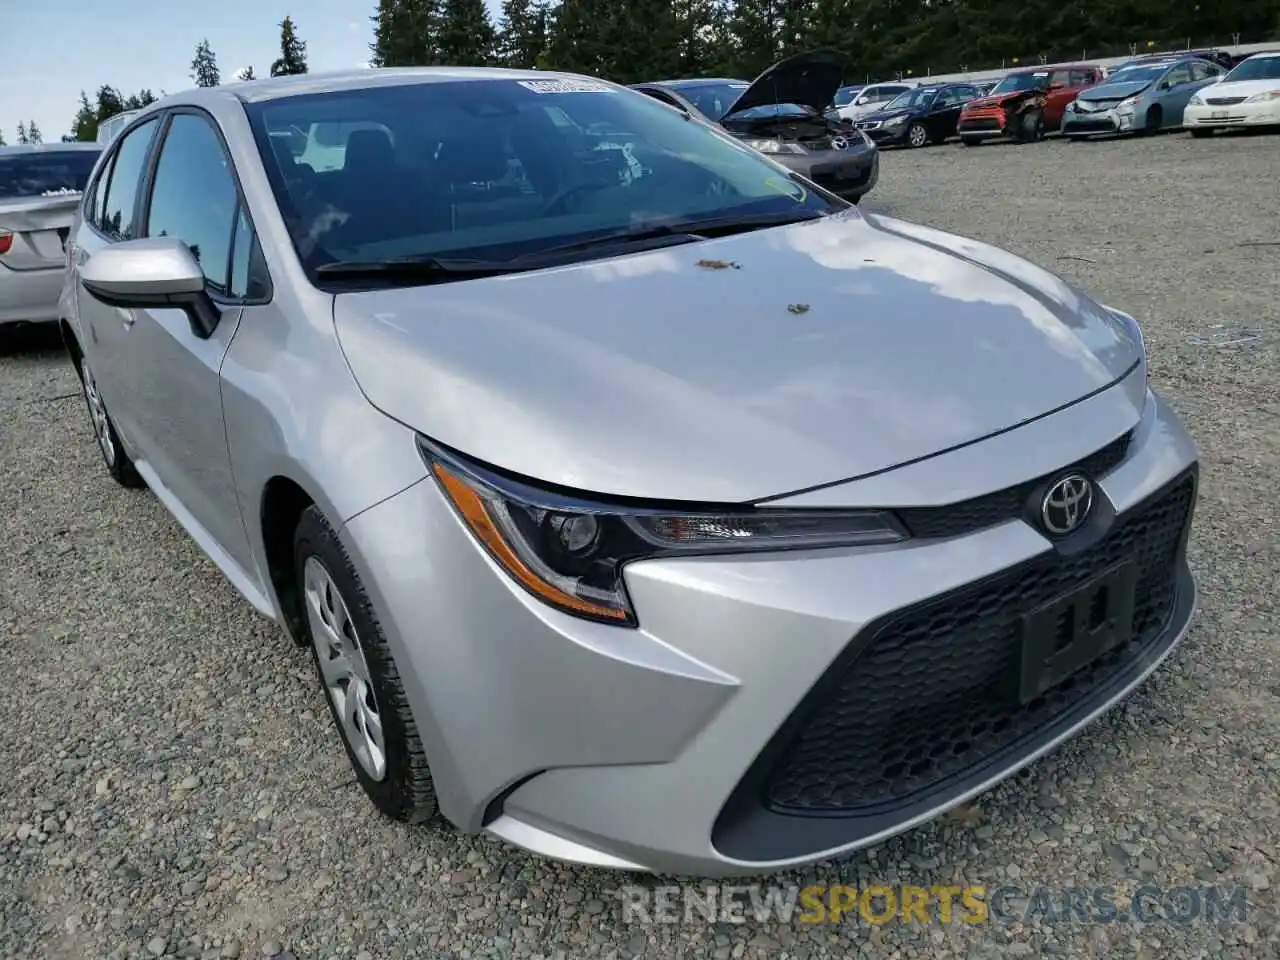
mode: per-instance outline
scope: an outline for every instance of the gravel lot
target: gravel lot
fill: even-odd
[[[72,372],[52,340],[36,338],[0,361],[0,508],[5,534],[0,561],[0,771],[0,955],[28,957],[636,957],[1057,956],[1280,957],[1280,654],[1276,595],[1280,577],[1280,220],[1280,136],[1195,140],[1181,135],[1134,141],[886,152],[881,183],[866,207],[994,242],[1057,270],[1145,322],[1155,384],[1173,400],[1202,446],[1204,484],[1192,550],[1203,606],[1188,640],[1140,692],[1084,735],[949,820],[920,829],[852,859],[777,878],[781,882],[1086,886],[1241,886],[1249,892],[1246,921],[1091,925],[1037,921],[1012,925],[732,923],[623,924],[618,889],[637,879],[550,864],[488,840],[382,822],[355,787],[306,656],[243,604],[151,495],[120,490],[103,473]]]

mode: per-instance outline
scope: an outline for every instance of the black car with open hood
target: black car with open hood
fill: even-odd
[[[855,203],[875,186],[878,179],[878,149],[870,139],[830,109],[843,80],[845,57],[834,50],[818,50],[788,57],[769,67],[743,90],[721,116],[713,118],[696,108],[691,100],[709,81],[694,79],[657,81],[632,85],[635,89],[706,122],[716,123],[732,135],[827,190]]]

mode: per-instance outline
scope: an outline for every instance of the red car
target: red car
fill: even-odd
[[[1010,73],[995,86],[987,96],[971,101],[965,105],[958,120],[957,132],[964,144],[973,146],[993,138],[1012,138],[1026,143],[1042,139],[1046,129],[1055,131],[1060,127],[1065,108],[1080,92],[1101,82],[1104,74],[1099,66],[1086,64],[1068,64],[1027,69]]]

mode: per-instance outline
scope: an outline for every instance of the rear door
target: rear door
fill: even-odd
[[[1187,61],[1175,65],[1161,80],[1158,85],[1158,100],[1162,109],[1162,125],[1167,126],[1176,126],[1181,124],[1185,108],[1192,94],[1204,84],[1194,82],[1192,63]]]
[[[183,310],[156,308],[135,311],[137,321],[124,335],[126,362],[137,375],[131,379],[129,405],[135,412],[139,454],[192,517],[243,570],[253,568],[231,468],[223,417],[220,376],[221,365],[241,318],[244,303],[265,293],[260,273],[265,269],[232,163],[213,119],[203,112],[185,108],[173,112],[164,131],[144,202],[142,236],[180,238],[191,250],[204,271],[207,291],[220,309],[220,320],[208,339],[195,335]]]
[[[76,236],[72,254],[78,270],[109,244],[140,236],[139,207],[140,189],[159,121],[155,115],[124,132],[115,142],[94,183]],[[109,306],[94,298],[77,284],[73,294],[82,338],[81,347],[92,366],[99,391],[129,452],[135,453],[136,424],[133,411],[127,402],[129,378],[135,375],[123,361],[125,332],[136,322],[135,311]]]
[[[65,263],[65,244],[87,182],[100,152],[93,149],[55,150],[42,148],[33,150],[0,151],[0,321],[24,319],[50,319],[57,306]]]
[[[964,101],[960,88],[951,87],[941,90],[937,95],[928,119],[931,135],[939,140],[955,135],[959,113]]]

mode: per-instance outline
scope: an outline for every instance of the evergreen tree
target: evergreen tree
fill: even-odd
[[[220,73],[216,62],[216,58],[208,43],[207,39],[202,39],[198,45],[191,66],[192,72],[191,76],[196,86],[203,87],[213,87],[220,84]]]
[[[84,142],[93,142],[97,139],[98,123],[96,107],[90,103],[84,90],[82,90],[80,96],[80,105],[73,120],[70,136],[72,140]]]
[[[281,34],[281,57],[272,64],[269,72],[272,77],[304,74],[308,72],[306,57],[306,43],[297,36],[295,25],[290,16],[286,16],[280,24]],[[245,79],[253,79],[251,76]]]
[[[0,146],[4,146],[7,145],[3,135],[3,131],[0,129]]]
[[[372,18],[375,25],[375,39],[371,47],[371,62],[375,67],[389,67],[437,64],[441,62],[439,35],[441,12],[440,0],[379,0],[377,12]]]
[[[17,129],[16,143],[20,145],[25,145],[29,143],[25,122],[19,121]]]
[[[247,82],[257,79],[252,66],[247,66],[237,73],[237,79],[242,82]]]
[[[156,102],[157,98],[149,88],[144,88],[137,93],[131,95],[124,100],[122,108],[128,110],[139,109]]]
[[[102,85],[96,95],[96,117],[99,124],[121,112],[125,109],[124,101],[119,91],[108,85]]]
[[[39,144],[43,143],[42,133],[36,121],[30,120],[27,126],[27,142],[30,144]]]
[[[497,59],[504,66],[522,69],[532,69],[538,65],[538,58],[547,48],[548,11],[546,6],[536,0],[504,0],[498,34]]]
[[[494,57],[496,42],[496,34],[488,13],[484,0],[444,0],[438,35],[441,64],[461,66],[482,66],[490,63]]]

